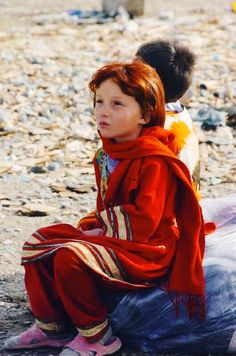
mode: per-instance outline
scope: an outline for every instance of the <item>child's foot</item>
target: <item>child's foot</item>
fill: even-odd
[[[72,338],[73,337],[65,337],[64,334],[62,338],[52,338],[47,335],[43,331],[43,330],[39,328],[39,327],[36,323],[24,332],[16,336],[13,336],[7,339],[1,349],[11,350],[18,349],[29,349],[48,346],[51,347],[61,347],[66,345]]]
[[[116,352],[121,346],[121,342],[119,338],[114,336],[105,344],[100,343],[102,342],[89,343],[85,338],[78,334],[70,343],[65,346],[65,347],[59,355],[60,356],[90,356],[94,355],[99,356],[112,354]]]

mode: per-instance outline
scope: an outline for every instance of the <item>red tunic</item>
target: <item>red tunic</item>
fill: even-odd
[[[103,138],[103,149],[111,158],[119,160],[119,164],[110,176],[105,196],[101,195],[101,171],[99,167],[98,154],[95,158],[95,169],[98,188],[97,205],[97,211],[82,219],[79,226],[85,229],[100,227],[104,229],[104,236],[85,236],[77,229],[70,225],[62,224],[40,229],[24,244],[22,263],[28,263],[45,257],[61,247],[66,247],[74,251],[84,262],[89,267],[104,279],[113,284],[139,288],[149,287],[158,282],[167,289],[176,307],[181,300],[186,304],[190,316],[197,314],[204,315],[204,281],[202,263],[205,242],[204,227],[201,210],[196,196],[192,188],[190,176],[187,168],[173,153],[169,148],[169,143],[173,137],[170,133],[159,127],[143,129],[141,136],[133,141],[117,144]]]

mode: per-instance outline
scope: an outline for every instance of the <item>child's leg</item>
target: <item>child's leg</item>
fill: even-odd
[[[62,355],[79,355],[79,350],[88,356],[90,351],[100,355],[111,354],[120,348],[121,344],[119,338],[112,338],[112,333],[107,318],[107,309],[100,298],[99,289],[101,283],[98,278],[80,259],[74,252],[66,248],[58,249],[53,261],[52,267],[52,259],[47,259],[31,264],[26,265],[25,283],[28,292],[33,313],[38,320],[37,325],[16,337],[10,338],[4,347],[9,349],[22,348],[31,348],[41,346],[58,346],[68,344]],[[66,318],[67,314],[81,335],[76,336],[72,343],[65,342],[65,338],[60,340],[52,340],[52,335],[49,331],[60,331]]]
[[[74,252],[66,248],[58,250],[54,259],[54,275],[57,292],[68,315],[79,332],[91,342],[100,339],[108,331],[109,327],[107,316],[107,310],[106,305],[102,302],[99,291],[101,283],[95,273],[88,268]]]
[[[107,319],[107,309],[100,296],[99,290],[101,286],[101,282],[97,276],[87,267],[75,253],[67,249],[62,249],[57,252],[54,262],[55,281],[57,290],[61,300],[67,313],[71,318],[79,333],[72,342],[67,345],[60,355],[64,356],[81,355],[89,355],[96,354],[97,356],[102,355],[111,354],[117,351],[121,346],[120,340],[116,337],[112,337],[112,332]]]
[[[62,304],[59,298],[55,285],[53,266],[53,262],[54,256],[50,256],[50,257],[34,263],[30,263],[25,265],[25,284],[26,288],[29,298],[31,309],[40,327],[45,330],[52,331],[59,331],[63,330],[67,320],[68,320],[68,316],[66,314]]]
[[[98,290],[98,286],[99,282],[96,276],[80,259],[74,252],[66,248],[63,248],[58,250],[53,258],[49,258],[33,263],[25,265],[25,283],[33,313],[39,323],[40,328],[47,330],[61,330],[67,314],[81,334],[86,337],[91,341],[99,339],[104,335],[109,328],[107,317],[107,308],[102,302]]]

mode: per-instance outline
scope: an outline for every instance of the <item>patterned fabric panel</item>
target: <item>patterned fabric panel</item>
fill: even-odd
[[[43,243],[44,238],[40,236],[38,232],[35,232],[25,244],[23,248],[22,255],[22,263],[25,263],[35,261],[45,257],[55,252],[59,248],[66,247],[74,251],[85,263],[87,265],[99,274],[105,275],[113,279],[123,281],[125,273],[123,270],[117,257],[113,250],[109,248],[83,241],[69,242],[63,241],[63,243],[47,244],[47,242]]]
[[[113,237],[120,239],[131,241],[133,241],[133,235],[132,233],[130,221],[128,213],[126,213],[122,207],[123,206],[115,206],[101,212],[97,212],[98,219],[102,220],[104,226],[106,230],[106,236]]]
[[[95,158],[100,171],[100,177],[101,175],[100,184],[100,189],[102,200],[104,201],[107,189],[109,176],[110,176],[110,172],[108,171],[107,162],[107,155],[103,148],[100,148],[97,152]]]

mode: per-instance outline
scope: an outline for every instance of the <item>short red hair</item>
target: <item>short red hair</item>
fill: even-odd
[[[94,102],[96,98],[96,89],[100,87],[101,83],[109,79],[113,80],[120,87],[121,91],[127,95],[134,97],[139,104],[140,105],[142,114],[151,120],[144,126],[159,126],[163,127],[165,122],[165,98],[164,89],[160,78],[154,69],[148,65],[140,61],[135,61],[137,62],[126,64],[128,63],[117,63],[105,65],[94,74],[89,84],[89,87],[94,96]]]

